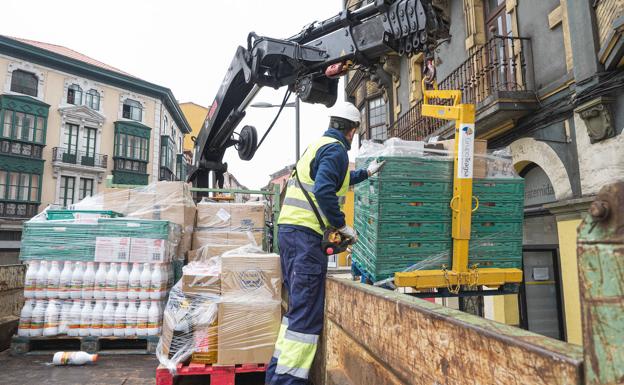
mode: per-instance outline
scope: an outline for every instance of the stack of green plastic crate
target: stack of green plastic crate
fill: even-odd
[[[384,279],[415,264],[421,269],[438,269],[445,265],[450,267],[452,250],[451,224],[452,212],[449,206],[453,193],[453,160],[446,157],[378,157],[378,161],[387,160],[381,173],[355,186],[355,227],[360,237],[353,250],[353,259],[356,265],[374,280]],[[522,177],[501,179],[474,179],[473,194],[480,200],[480,208],[473,214],[469,261],[470,265],[476,264],[480,267],[521,267],[522,226],[524,193]],[[373,158],[358,158],[357,167],[365,167]]]
[[[92,221],[79,221],[71,219],[61,219],[42,221],[30,221],[25,223],[23,232],[20,259],[25,260],[59,260],[82,261],[94,261],[96,237],[122,237],[159,239],[176,241],[180,231],[179,226],[165,220],[157,220],[121,218],[110,218],[102,217]],[[67,210],[62,216],[73,218]]]

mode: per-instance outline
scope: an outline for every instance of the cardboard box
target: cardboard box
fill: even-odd
[[[235,246],[238,247],[251,244],[253,239],[258,246],[262,247],[264,231],[215,231],[211,229],[200,228],[196,228],[193,234],[192,249],[198,249],[207,245]]]
[[[202,294],[221,295],[221,279],[219,273],[219,265],[197,262],[195,263],[190,263],[183,268],[182,285],[183,292],[187,294]]]
[[[206,261],[211,258],[220,256],[225,253],[241,247],[240,245],[227,245],[207,244],[198,249],[187,251],[187,258],[188,262],[197,261]]]
[[[130,190],[126,189],[104,187],[99,189],[98,194],[101,200],[101,209],[115,211],[126,215],[128,211],[129,193]]]
[[[264,217],[264,203],[257,202],[241,204],[231,203],[224,203],[202,202],[197,205],[197,228],[205,227],[214,228],[218,228],[226,230],[246,230],[253,229],[258,230],[263,229],[265,224]]]
[[[487,140],[481,139],[474,139],[474,150],[473,173],[473,178],[486,178],[487,174],[487,159],[482,155],[487,155]],[[455,139],[448,139],[450,140],[438,141],[437,144],[441,144],[446,151],[455,152]]]
[[[130,262],[149,263],[162,263],[171,261],[171,256],[169,252],[169,242],[163,239],[141,238],[131,238],[130,245]]]
[[[282,281],[280,260],[280,256],[276,254],[228,254],[221,257],[221,291],[222,299],[226,301],[235,299],[240,300],[246,300],[251,302],[273,300],[277,301],[281,300],[281,291]]]
[[[97,262],[128,262],[129,260],[131,238],[127,237],[96,237],[95,242],[95,255],[94,260]]]
[[[219,302],[218,331],[218,365],[229,365],[245,363],[268,363],[272,356],[281,321],[281,301],[243,301],[239,302]]]

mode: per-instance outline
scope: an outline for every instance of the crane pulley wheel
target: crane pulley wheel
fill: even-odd
[[[256,152],[258,140],[258,134],[256,129],[254,126],[246,125],[242,129],[239,135],[237,146],[236,145],[240,159],[245,160],[251,160]]]

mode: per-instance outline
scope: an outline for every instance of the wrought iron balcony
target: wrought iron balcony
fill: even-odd
[[[482,133],[507,121],[512,121],[525,115],[537,108],[538,104],[533,89],[532,78],[527,75],[533,71],[527,71],[528,64],[525,57],[531,57],[530,39],[521,37],[495,36],[477,50],[466,60],[437,85],[441,89],[454,89],[462,91],[462,102],[475,104],[477,109],[477,133]],[[422,140],[431,135],[437,133],[449,123],[441,120],[421,116],[422,101],[420,101],[398,118],[389,129],[389,135],[408,140]],[[446,101],[436,101],[435,104],[445,104]]]
[[[0,200],[0,218],[30,218],[36,215],[39,207],[39,203],[29,202],[23,202],[4,200]]]
[[[106,168],[108,156],[103,154],[88,154],[82,151],[68,151],[67,149],[60,147],[53,147],[53,162],[60,162],[69,164],[73,164],[91,167]]]

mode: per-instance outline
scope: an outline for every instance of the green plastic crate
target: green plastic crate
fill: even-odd
[[[86,261],[93,260],[95,248],[95,239],[99,233],[99,227],[97,223],[83,223],[79,224],[71,223],[60,223],[52,221],[47,221],[43,222],[26,222],[23,228],[20,255],[20,259],[24,260],[35,259],[64,260]]]
[[[100,218],[114,218],[121,217],[124,215],[115,211],[107,210],[48,210],[46,213],[47,220],[72,220],[78,218],[82,214],[86,214],[95,219]]]
[[[107,236],[118,237],[147,238],[160,239],[169,239],[170,229],[174,226],[169,221],[163,220],[126,219],[122,218],[112,219],[101,218],[99,221],[103,233],[112,234]]]

